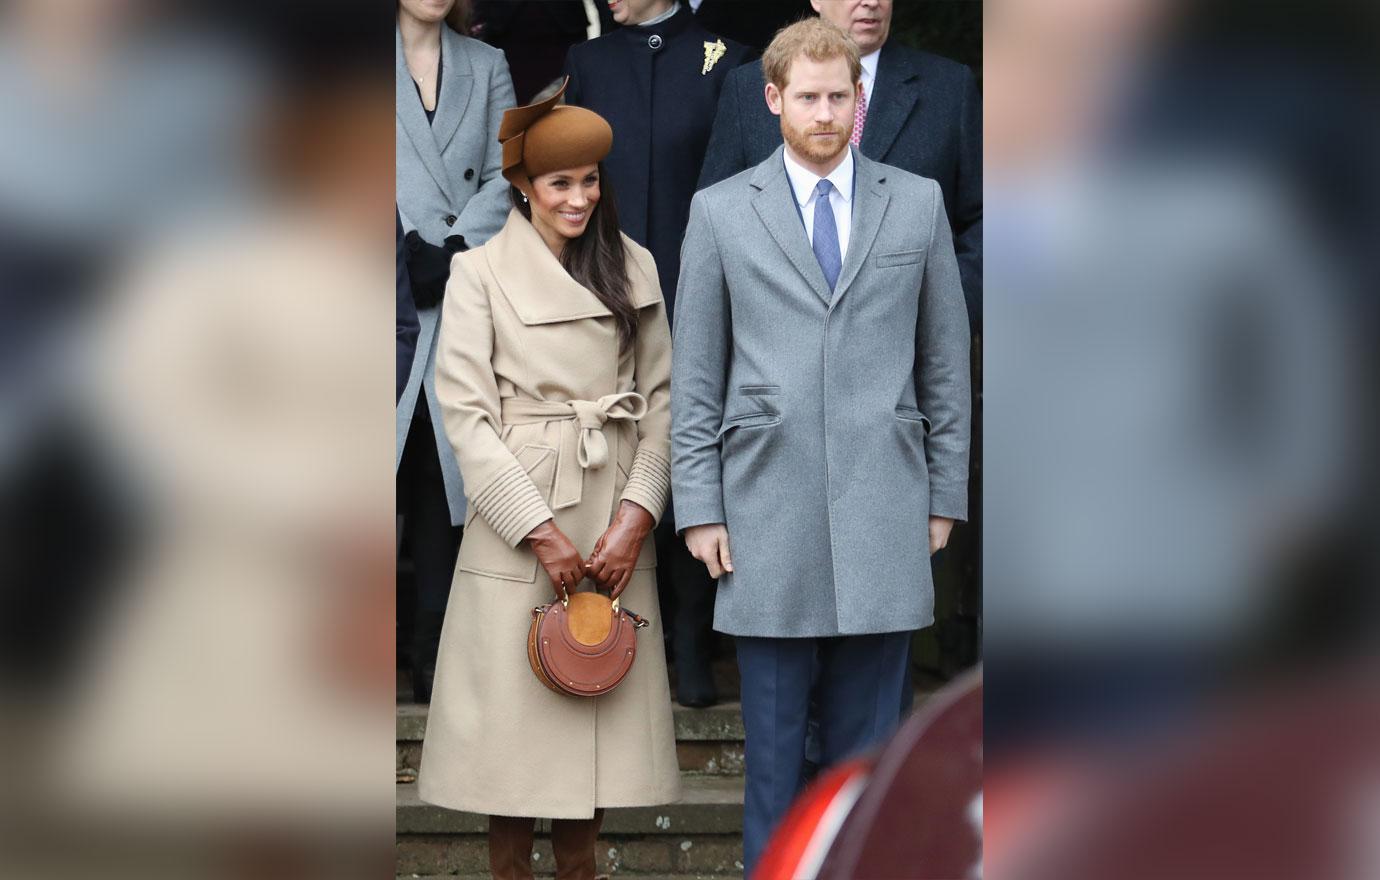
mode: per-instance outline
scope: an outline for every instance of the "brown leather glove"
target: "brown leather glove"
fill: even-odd
[[[571,541],[555,524],[553,520],[547,520],[532,530],[524,539],[532,550],[550,579],[557,599],[564,600],[569,592],[573,592],[578,584],[585,577],[584,561]]]
[[[636,561],[643,545],[655,522],[650,512],[633,502],[622,501],[613,521],[596,543],[592,554],[585,566],[585,571],[599,586],[610,589],[612,598],[617,598],[630,582]]]

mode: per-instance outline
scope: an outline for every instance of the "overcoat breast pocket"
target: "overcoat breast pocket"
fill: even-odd
[[[920,264],[924,259],[926,253],[925,249],[918,249],[879,254],[874,258],[876,267],[883,268]]]
[[[476,505],[470,503],[456,569],[493,578],[531,583],[536,581],[537,563],[535,555],[524,543],[512,548],[500,537],[483,517],[477,515]],[[551,500],[555,475],[557,450],[550,446],[528,443],[516,451],[515,457],[547,503]]]

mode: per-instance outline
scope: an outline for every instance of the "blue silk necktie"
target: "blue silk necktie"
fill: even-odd
[[[813,218],[813,251],[832,293],[837,282],[841,269],[841,254],[836,221],[829,197],[834,186],[828,179],[821,179],[815,188],[816,196]]]

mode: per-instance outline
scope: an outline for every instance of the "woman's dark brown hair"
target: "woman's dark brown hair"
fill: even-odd
[[[563,249],[560,262],[573,279],[592,292],[612,312],[618,331],[621,351],[627,351],[632,345],[638,331],[639,315],[631,300],[631,286],[626,267],[626,253],[620,232],[613,187],[600,161],[598,171],[601,194],[583,234],[568,241]],[[510,198],[517,210],[530,221],[531,208],[518,188],[510,186]]]
[[[457,0],[445,19],[446,23],[459,34],[470,37],[471,0]]]

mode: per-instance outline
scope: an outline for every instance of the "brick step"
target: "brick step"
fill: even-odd
[[[672,880],[707,878],[714,880],[737,880],[743,876],[741,836],[737,835],[688,835],[672,838],[601,835],[596,845],[596,862],[599,873],[621,880],[626,877]],[[429,835],[396,837],[395,868],[398,877],[472,876],[489,878],[487,844],[484,834],[456,837]],[[534,843],[533,866],[536,877],[550,877],[556,869],[549,841],[540,837]]]
[[[618,874],[707,875],[719,878],[741,874],[742,779],[686,774],[681,802],[654,807],[621,808],[607,812],[597,850],[601,872]],[[397,871],[398,875],[481,874],[487,869],[487,816],[439,808],[419,801],[415,785],[397,785],[396,836]],[[550,822],[538,820],[534,864],[538,872],[554,870],[549,843],[544,839]]]
[[[702,709],[690,709],[677,705],[673,706],[673,717],[677,741],[743,741],[744,734],[739,702],[733,701]],[[406,703],[397,705],[396,716],[396,737],[399,742],[420,742],[425,732],[428,706],[414,703]]]
[[[680,769],[687,773],[738,777],[743,771],[743,730],[739,703],[731,702],[704,709],[688,709],[677,705],[672,708]],[[398,705],[396,717],[397,768],[415,770],[419,767],[422,739],[425,732],[428,706],[416,704]]]
[[[608,812],[603,828],[607,834],[667,835],[737,833],[741,831],[743,786],[741,778],[686,775],[682,777],[682,797],[679,802],[660,806],[619,808]],[[483,834],[487,832],[487,816],[452,810],[424,803],[419,798],[415,784],[396,785],[396,834]]]

